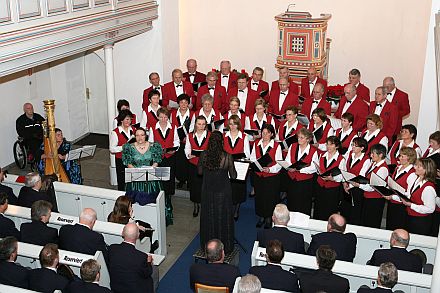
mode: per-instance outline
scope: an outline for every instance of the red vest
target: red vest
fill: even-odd
[[[122,146],[131,138],[129,137],[127,138],[125,134],[120,132],[118,127],[116,127],[113,131],[116,133],[118,138],[118,142],[117,146]],[[122,159],[122,152],[117,152],[119,153],[115,153],[115,158],[120,159]],[[136,130],[132,125],[131,128],[132,129],[129,129],[132,134],[134,134]]]
[[[400,140],[396,140],[389,151],[390,159],[390,164],[398,165],[398,156],[397,152],[398,153],[400,149],[399,147],[400,145]],[[415,143],[414,144],[412,148],[415,150],[420,147]]]
[[[369,139],[371,140],[367,141],[368,145],[367,154],[370,154],[370,150],[373,145],[378,144],[379,144],[382,138],[386,136],[385,135],[382,131],[378,131],[380,132],[374,137],[373,137]],[[368,130],[364,130],[361,135],[364,139]]]
[[[241,116],[240,119],[242,129],[244,129],[245,128],[246,116],[244,113],[240,113]],[[229,127],[228,122],[229,124],[229,111],[225,113],[224,118],[225,120],[224,125],[225,127]]]
[[[286,134],[287,124],[287,120],[286,120],[281,123],[281,124],[278,131],[279,139],[280,140],[284,140],[285,138],[296,134],[299,130],[300,129],[304,127],[301,123],[298,123],[296,129],[291,129],[291,131],[290,132]]]
[[[343,149],[339,151],[343,154],[345,154],[348,149],[349,149],[351,142],[356,134],[356,131],[352,130],[352,131],[349,135],[344,137],[344,139],[341,138],[342,134],[342,128],[338,128],[335,132],[335,136],[336,136],[341,140],[342,148]]]
[[[407,190],[408,187],[407,180],[409,176],[410,175],[415,172],[415,169],[413,168],[410,169],[409,172],[402,173],[398,176],[400,177],[396,177],[398,168],[396,168],[392,175],[392,179],[396,181],[396,182],[406,190]],[[402,203],[397,201],[391,200],[392,203],[397,204],[402,204]]]
[[[382,196],[379,192],[375,191],[371,192],[364,191],[364,197],[367,198],[382,198]],[[388,171],[388,167],[386,163],[384,163],[379,166],[375,166],[373,170],[369,170],[366,175],[366,178],[370,179],[372,172],[377,173],[378,170],[383,167],[387,168]],[[387,178],[384,178],[385,182]]]
[[[261,129],[259,125],[256,121],[252,120],[253,118],[253,116],[251,116],[249,117],[250,125],[250,129],[255,129],[259,130]],[[270,116],[266,114],[266,116],[267,122],[263,122],[263,126],[265,124],[272,124],[272,116]]]
[[[146,127],[147,129],[151,128],[155,128],[157,121],[158,123],[158,118],[156,114],[152,111],[148,111],[150,112],[146,112],[147,118],[147,122]]]
[[[165,153],[167,148],[172,148],[174,145],[174,133],[175,128],[173,125],[170,130],[169,127],[166,131],[165,136],[163,136],[162,131],[158,128],[155,127],[151,128],[152,130],[155,142],[158,142],[162,147],[164,151],[163,152],[162,156],[166,158],[168,158],[172,156],[172,154]]]
[[[369,159],[369,156],[366,154],[365,153],[362,159],[355,162],[353,166],[351,166],[352,160],[352,152],[350,152],[347,159],[346,163],[346,167],[347,171],[357,176],[361,175],[360,174],[360,172],[365,162],[365,161]]]
[[[294,172],[287,172],[288,175],[292,180],[297,181],[302,181],[306,180],[311,179],[313,178],[314,174],[305,174],[298,172],[300,171],[296,171]],[[313,156],[317,150],[314,146],[310,146],[310,149],[308,154],[304,157],[300,158],[301,161],[309,165],[312,164],[312,160]],[[297,162],[297,156],[299,151],[299,147],[298,143],[293,143],[290,148],[291,154],[291,163],[293,164]]]
[[[238,137],[237,138],[233,147],[232,145],[232,141],[230,137],[225,135],[224,134],[223,140],[224,138],[224,149],[227,153],[232,154],[237,154],[244,153],[244,138],[246,134],[242,133],[242,138]]]
[[[191,150],[206,150],[208,146],[209,136],[210,138],[210,133],[208,130],[206,137],[202,142],[200,146],[198,144],[196,139],[194,138],[195,134],[193,133],[189,134],[188,136],[189,142],[191,146]],[[192,164],[197,166],[198,165],[199,157],[195,157],[188,160]]]
[[[209,124],[215,121],[221,120],[220,119],[220,115],[221,115],[219,111],[215,109],[214,110],[214,114],[215,115],[211,116],[211,121],[208,121],[207,119],[207,124]],[[203,109],[200,109],[200,111],[196,113],[199,114],[196,116],[205,116],[201,114],[203,113]]]
[[[411,190],[411,199],[414,204],[418,205],[422,205],[424,204],[421,197],[422,197],[423,190],[428,186],[430,186],[435,189],[434,183],[427,181],[419,188],[418,188],[414,191]],[[422,214],[415,211],[409,207],[407,207],[407,212],[409,216],[418,217],[423,217],[431,215],[429,214]]]
[[[275,155],[279,144],[276,142],[274,142],[274,147],[272,148],[269,147],[268,152],[273,162],[268,166],[266,167],[271,167],[275,165],[276,164],[276,160]],[[261,158],[264,154],[262,152],[262,147],[258,145],[258,144],[260,140],[261,139],[256,140],[254,146],[256,149],[256,159],[257,159]],[[260,177],[269,177],[277,175],[279,173],[277,173],[256,172],[255,173],[256,175]]]
[[[321,173],[325,173],[327,171],[339,166],[340,163],[343,158],[344,157],[340,154],[339,154],[336,160],[332,161],[330,165],[327,167],[325,167],[325,159],[324,154],[322,154],[319,160],[319,169]],[[332,188],[340,186],[340,182],[328,181],[324,181],[321,176],[318,176],[317,179],[318,184],[322,187],[327,188]]]
[[[171,112],[170,117],[170,122],[173,126],[178,127],[180,127],[182,124],[180,120],[178,119],[180,119],[177,115],[177,109],[173,109]],[[190,111],[188,119],[191,121],[194,115],[194,112]]]
[[[328,136],[329,130],[331,129],[331,125],[330,121],[328,121],[323,131],[323,134],[321,138],[319,139],[318,143],[321,144],[325,144]],[[314,123],[311,122],[309,125],[309,129],[312,133],[315,129],[314,128]]]

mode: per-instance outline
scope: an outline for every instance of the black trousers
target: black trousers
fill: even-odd
[[[343,192],[343,199],[341,205],[341,213],[346,219],[348,224],[358,225],[362,225],[362,214],[363,202],[364,198],[363,195],[364,191],[358,188],[350,188],[349,193]]]
[[[312,194],[313,182],[313,178],[301,181],[291,180],[289,176],[287,195],[287,206],[289,211],[300,212],[304,214],[311,215],[312,204],[312,200],[313,192]]]
[[[125,170],[126,166],[123,163],[122,159],[115,158],[116,168],[117,181],[118,185],[118,190],[121,191],[125,191]]]

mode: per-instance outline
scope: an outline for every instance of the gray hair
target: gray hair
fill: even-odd
[[[208,94],[204,94],[201,99],[201,101],[202,105],[203,105],[205,101],[209,101],[212,105],[214,100],[213,98],[210,94],[206,93]]]
[[[38,200],[32,204],[31,211],[31,219],[34,221],[40,221],[42,216],[48,216],[52,209],[52,205],[51,203],[44,200]]]
[[[290,219],[290,213],[286,205],[282,204],[277,204],[274,209],[273,214],[275,224],[282,224],[287,225]]]
[[[16,238],[12,236],[8,236],[0,240],[0,260],[9,260],[11,255],[15,252],[17,251],[17,244],[18,242]]]
[[[95,210],[91,208],[85,208],[81,213],[79,218],[80,220],[80,222],[92,223],[97,220],[97,215]]]
[[[35,172],[31,172],[25,175],[25,186],[28,187],[32,188],[33,187],[40,181],[41,181],[41,178],[39,174]]]
[[[243,276],[238,283],[238,288],[237,292],[240,293],[259,293],[261,289],[261,283],[257,276],[250,274],[246,274],[248,275]]]
[[[393,288],[396,283],[397,283],[398,279],[398,273],[397,269],[394,264],[390,262],[385,262],[387,263],[382,263],[379,268],[378,275],[378,281],[380,285],[388,288]]]
[[[380,86],[376,88],[380,90],[381,90],[381,91],[383,95],[387,95],[387,88],[384,86]]]
[[[224,249],[224,245],[220,240],[216,239],[211,239],[213,240],[208,241],[206,245],[206,257],[208,262],[213,262],[220,261],[223,255],[222,254]],[[215,244],[214,247],[211,247],[212,242],[213,243]]]
[[[391,235],[391,239],[395,241],[396,243],[397,244],[405,247],[405,248],[409,245],[410,237],[408,232],[408,238],[400,237],[402,236],[397,233],[399,232],[393,231]]]

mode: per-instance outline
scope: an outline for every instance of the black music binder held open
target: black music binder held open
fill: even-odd
[[[255,171],[257,172],[261,172],[263,169],[264,168],[270,165],[273,161],[269,153],[267,153],[261,157],[256,161],[251,164],[251,168]]]

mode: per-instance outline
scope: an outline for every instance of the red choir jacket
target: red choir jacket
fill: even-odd
[[[407,93],[400,90],[400,89],[396,88],[396,89],[392,102],[397,108],[399,113],[398,117],[397,126],[394,134],[397,135],[399,134],[402,126],[403,121],[402,123],[403,117],[404,117],[410,114],[410,109],[409,98]]]
[[[412,186],[411,191],[411,199],[414,204],[419,205],[423,205],[422,196],[423,191],[426,187],[430,186],[435,189],[435,185],[431,182],[427,181],[420,187],[414,188]],[[409,207],[406,207],[408,215],[414,217],[425,217],[430,215],[432,214],[425,214],[419,213],[415,211]]]
[[[272,163],[268,166],[267,167],[269,168],[277,164],[276,161],[275,154],[276,156],[276,151],[279,145],[277,142],[274,142],[274,147],[272,148],[269,147],[266,153],[268,152],[272,160]],[[254,148],[256,148],[255,152],[256,156],[257,159],[261,158],[264,154],[262,152],[262,147],[258,145],[260,139],[259,139],[255,141]],[[256,175],[260,177],[269,177],[278,175],[278,173],[277,173],[256,172],[255,173]]]
[[[205,140],[204,138],[200,145],[198,143],[196,138],[195,140],[195,135],[194,133],[190,133],[188,136],[189,143],[191,144],[191,150],[206,150],[208,146],[208,142],[211,134],[208,130],[207,133]],[[194,165],[196,166],[198,165],[199,157],[195,157],[190,159],[189,158],[189,162]]]
[[[246,134],[242,133],[242,138],[238,137],[237,138],[235,142],[235,145],[232,144],[232,139],[224,134],[223,137],[224,145],[224,149],[227,153],[232,154],[237,154],[244,153],[244,138]]]
[[[291,105],[298,107],[299,104],[298,99],[298,95],[294,92],[293,92],[289,89],[287,96],[284,101],[280,110],[279,106],[279,102],[280,90],[275,89],[270,92],[269,100],[269,104],[268,111],[275,114],[280,115],[285,114],[285,111],[288,106],[293,106]]]
[[[335,130],[335,136],[336,136],[340,139],[342,147],[343,148],[339,151],[343,154],[345,154],[348,149],[349,149],[351,142],[356,134],[358,134],[353,130],[352,129],[351,133],[343,138],[342,137],[342,128],[339,128]]]
[[[150,103],[148,96],[149,92],[153,89],[153,86],[150,86],[150,87],[144,90],[143,92],[143,96],[142,109],[146,111],[147,108]],[[160,102],[162,102],[162,95],[160,98]],[[164,86],[160,85],[161,88]]]
[[[291,91],[297,95],[299,94],[299,87],[297,83],[292,80],[290,80],[289,87],[289,92]],[[275,90],[280,90],[278,80],[276,80],[272,82],[271,87],[271,92]]]
[[[237,87],[237,79],[238,75],[234,72],[230,72],[229,76],[228,85],[227,91],[234,87]],[[217,84],[215,85],[220,86],[221,86],[221,79],[223,75],[222,75],[220,71],[218,74]]]
[[[278,136],[280,141],[284,140],[285,138],[296,134],[300,129],[304,127],[301,123],[297,123],[297,124],[296,128],[292,128],[289,133],[286,133],[288,120],[284,120],[286,121],[281,122],[280,126],[278,129]]]
[[[169,127],[166,131],[164,136],[162,133],[162,131],[155,126],[150,129],[153,131],[154,140],[159,143],[162,147],[164,151],[163,152],[162,157],[169,158],[175,154],[170,154],[166,152],[166,149],[171,148],[174,146],[174,140],[175,126],[172,125],[171,130]]]
[[[314,99],[312,98],[308,98],[310,99],[306,99],[303,104],[300,112],[306,116],[310,119],[311,117],[311,110]],[[319,102],[318,100],[318,104],[316,108],[323,108],[326,114],[326,115],[330,116],[331,114],[331,104],[323,97]]]
[[[393,104],[388,101],[386,101],[381,112],[380,117],[382,118],[383,126],[382,130],[387,137],[389,141],[389,145],[391,145],[393,136],[397,127],[398,119],[398,113],[397,109]],[[369,113],[374,114],[376,107],[377,103],[374,101],[370,103]]]
[[[301,80],[301,93],[300,95],[305,98],[306,101],[311,98],[313,98],[313,97],[310,93],[310,86],[309,79],[306,77]],[[327,95],[327,81],[319,77],[318,77],[316,82],[315,85],[318,83],[322,84],[324,87],[324,93],[323,98],[324,100]]]
[[[348,108],[346,112],[348,112],[354,115],[354,121],[352,126],[355,132],[361,131],[365,128],[366,124],[366,118],[368,115],[369,109],[367,103],[360,97],[358,95]],[[337,110],[334,115],[337,118],[341,119],[343,109],[346,103],[348,102],[345,96],[341,98],[341,99]]]
[[[381,165],[377,165],[372,169],[368,170],[366,176],[367,179],[370,179],[373,172],[377,174],[378,170],[381,168],[386,168],[388,171],[388,167],[386,163],[384,161]],[[379,192],[375,191],[370,192],[366,191],[364,191],[364,197],[367,198],[371,199],[374,198],[382,198],[382,196]],[[388,178],[384,178],[385,182],[387,179]]]
[[[175,85],[173,81],[172,81],[165,84],[162,89],[162,96],[163,106],[166,107],[169,105],[169,101],[171,100],[177,103],[177,97],[175,89]],[[183,87],[183,93],[187,94],[191,99],[192,104],[195,100],[195,96],[192,85],[191,83],[186,81],[182,81]]]
[[[378,131],[380,132],[375,136],[374,136],[368,140],[367,139],[368,147],[368,148],[366,152],[368,154],[370,154],[370,150],[373,145],[378,144],[379,144],[382,138],[386,136],[385,135],[382,131]],[[365,137],[367,133],[367,130],[364,130],[360,136],[365,138]]]
[[[246,105],[240,105],[240,108],[244,110],[246,115],[249,116],[253,115],[255,112],[255,102],[259,97],[258,93],[252,89],[248,88],[248,92],[246,101]],[[233,87],[233,88],[228,89],[227,100],[227,104],[228,105],[223,108],[223,112],[226,112],[229,108],[229,99],[235,96],[236,98],[238,93],[238,89],[237,87]]]
[[[360,83],[359,84],[356,89],[357,96],[361,97],[365,102],[370,103],[370,92],[369,88],[364,85],[365,84]],[[349,84],[350,83],[346,83],[344,86]]]
[[[392,175],[391,176],[393,180],[394,180],[401,186],[406,190],[408,189],[408,185],[407,180],[410,174],[415,173],[415,169],[413,168],[410,169],[409,172],[403,172],[397,176],[397,172],[399,165],[394,171]],[[397,204],[402,204],[402,202],[394,201],[396,200],[391,200],[392,203]]]
[[[309,153],[298,160],[297,159],[299,151],[299,147],[298,143],[293,143],[295,144],[292,144],[290,148],[291,148],[291,163],[293,164],[297,162],[297,161],[301,161],[309,165],[313,164],[312,163],[312,159],[314,155],[317,150],[314,146],[310,145],[310,148]],[[301,173],[298,171],[294,171],[296,172],[287,172],[288,175],[292,180],[297,181],[302,181],[314,178],[314,174],[307,174]]]
[[[362,159],[358,160],[351,166],[353,160],[352,157],[352,152],[350,152],[347,158],[346,163],[346,168],[347,172],[349,172],[357,176],[359,176],[362,168],[366,160],[367,161],[369,158],[370,157],[366,154],[363,155]]]
[[[206,82],[206,75],[200,72],[196,71],[194,78],[194,84],[202,82]],[[187,82],[191,82],[190,79],[189,73],[188,72],[184,72],[186,73],[183,73],[183,77]]]
[[[228,107],[229,107],[229,103],[227,95],[226,90],[223,86],[216,85],[214,89],[214,97],[213,95],[214,101],[213,108],[223,113],[224,109]],[[195,101],[194,104],[195,110],[197,110],[201,109],[202,105],[202,101],[201,100],[203,95],[208,94],[209,94],[209,90],[208,85],[203,85],[205,86],[200,87]]]
[[[259,96],[261,92],[266,90],[269,91],[269,84],[265,81],[264,80],[260,80],[258,83],[258,87],[256,91],[258,94]],[[251,89],[252,83],[254,83],[253,79],[251,77],[248,82],[248,88]],[[266,100],[267,103],[269,100],[269,92],[265,95],[267,96],[262,97]]]

